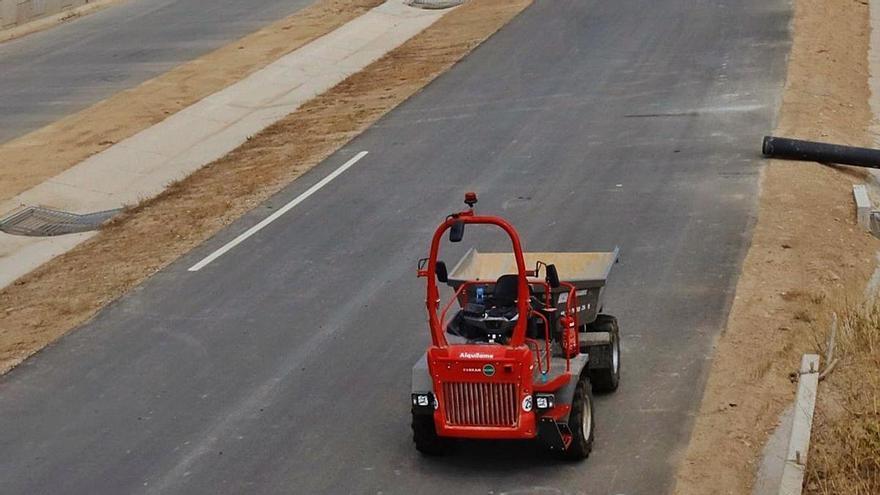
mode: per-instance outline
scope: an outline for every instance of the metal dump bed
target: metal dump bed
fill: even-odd
[[[613,265],[617,261],[619,249],[612,252],[537,252],[523,253],[527,269],[534,269],[538,261],[556,266],[560,280],[574,284],[578,289],[595,288],[604,286]],[[457,288],[464,281],[485,281],[493,284],[501,275],[518,273],[513,253],[481,253],[472,247],[448,274],[449,285]]]
[[[527,270],[534,270],[538,262],[555,265],[561,281],[575,285],[577,302],[575,306],[580,324],[592,323],[603,306],[604,288],[612,267],[618,258],[619,250],[615,248],[614,252],[541,252],[523,253]],[[492,286],[501,275],[518,273],[513,253],[481,253],[471,248],[449,273],[447,284],[457,290],[464,283],[470,281],[487,283],[483,290],[492,292]],[[564,287],[552,289],[552,305],[558,308],[560,314],[564,312],[569,295]],[[467,299],[473,299],[475,287],[471,287],[466,294]]]

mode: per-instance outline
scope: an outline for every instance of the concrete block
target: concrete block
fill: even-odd
[[[6,29],[16,27],[18,24],[17,12],[18,14],[18,4],[17,0],[0,0],[0,28]]]
[[[872,234],[876,237],[880,238],[880,211],[872,211],[870,217],[870,230]]]
[[[30,21],[34,19],[33,5],[31,0],[27,0],[25,1],[20,1],[16,8],[16,24],[22,24]]]
[[[32,17],[41,17],[48,14],[47,10],[49,6],[46,0],[32,0]]]
[[[0,0],[0,28],[6,28],[15,26],[17,22],[17,0]]]
[[[860,184],[853,186],[853,193],[856,205],[857,219],[859,225],[866,230],[871,230],[870,220],[872,205],[865,185]]]
[[[807,354],[803,356],[799,375],[799,383],[794,408],[791,434],[779,492],[780,495],[800,495],[802,491],[804,472],[807,461],[813,416],[818,386],[819,366],[819,356],[814,354]]]

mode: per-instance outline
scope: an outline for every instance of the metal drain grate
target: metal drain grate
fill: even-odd
[[[444,9],[460,5],[466,0],[407,0],[405,3],[410,6],[426,9]]]
[[[0,230],[9,234],[27,236],[53,236],[97,230],[102,224],[120,211],[122,209],[117,209],[85,214],[77,214],[40,207],[28,207],[15,212],[0,220]]]

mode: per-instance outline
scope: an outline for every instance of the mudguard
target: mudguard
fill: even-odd
[[[420,358],[414,365],[412,369],[412,393],[422,393],[433,392],[433,384],[427,364],[426,354],[423,354]]]
[[[568,383],[556,391],[555,394],[557,404],[564,404],[569,405],[571,404],[577,382],[577,380],[570,380]],[[572,375],[579,377],[584,377],[587,373],[587,368],[589,361],[589,356],[586,354],[581,354],[573,358],[570,361]],[[568,413],[558,419],[564,422],[568,422]]]

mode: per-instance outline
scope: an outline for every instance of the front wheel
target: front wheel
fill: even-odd
[[[437,435],[433,415],[425,414],[417,414],[413,413],[412,420],[413,440],[418,451],[424,455],[433,456],[442,455],[446,450],[446,440]]]
[[[568,423],[569,428],[572,434],[572,440],[570,445],[563,453],[564,457],[571,460],[580,460],[585,459],[590,455],[594,440],[594,434],[593,407],[590,382],[585,378],[581,378],[576,386],[572,402],[572,407]]]

